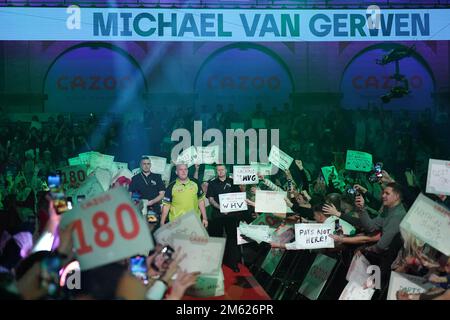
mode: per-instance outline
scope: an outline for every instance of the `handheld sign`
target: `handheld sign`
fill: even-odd
[[[450,195],[450,161],[439,160],[433,159],[429,159],[428,173],[427,177],[426,192],[441,195]]]
[[[206,230],[198,217],[194,211],[190,211],[174,221],[163,225],[156,231],[154,233],[155,240],[159,243],[163,245],[169,245],[174,246],[173,242],[173,238],[178,235],[186,236],[203,237],[208,237],[208,234]]]
[[[255,196],[255,212],[274,213],[286,213],[287,209],[287,206],[285,201],[286,193],[284,192],[269,191],[257,190]]]
[[[187,253],[187,256],[180,262],[179,267],[187,272],[199,272],[205,274],[217,274],[221,269],[226,239],[213,237],[206,238],[199,238],[177,235],[173,239],[174,248],[181,248],[181,253]]]
[[[300,224],[295,224],[295,241],[297,249],[313,249],[330,248],[334,248],[334,240],[329,235],[333,234],[333,228],[328,225],[320,224],[321,223],[313,224],[315,223],[307,224],[302,223]]]
[[[205,298],[209,297],[222,296],[224,295],[224,276],[222,270],[216,274],[207,274],[199,275],[195,284],[186,290],[186,295],[197,297]]]
[[[397,291],[405,291],[409,294],[420,294],[435,286],[428,282],[424,282],[423,277],[420,277],[391,271],[391,274],[389,283],[389,287],[387,296],[387,300],[397,300]]]
[[[73,166],[82,165],[82,163],[79,157],[77,156],[78,157],[69,158],[68,160],[69,166]]]
[[[450,210],[438,204],[422,194],[419,195],[400,224],[400,228],[402,232],[409,233],[448,256],[450,255],[450,233]]]
[[[127,191],[123,188],[116,188],[107,192],[86,200],[79,206],[63,215],[61,222],[62,227],[66,226],[70,223],[73,223],[73,234],[74,246],[77,258],[80,264],[81,270],[86,270],[100,266],[136,255],[148,253],[154,246],[147,225],[135,208],[131,201]]]
[[[78,199],[77,201],[78,196],[84,196],[86,199],[94,197],[104,192],[105,191],[102,186],[98,180],[96,176],[90,176],[86,178],[86,179],[78,188],[69,190],[67,193],[67,196],[72,196],[74,202],[78,203]]]
[[[346,278],[347,281],[356,283],[360,286],[362,287],[366,284],[368,279],[370,275],[367,271],[369,266],[371,265],[369,261],[366,259],[364,255],[356,255],[356,253],[353,257],[352,261],[347,273]]]
[[[251,167],[253,167],[256,171],[257,173],[265,176],[268,175],[272,175],[272,163],[265,163],[251,162]]]
[[[169,183],[170,181],[171,176],[171,172],[172,166],[170,164],[166,164],[164,172],[165,173],[161,175],[162,180],[165,182]]]
[[[165,172],[167,159],[162,157],[152,156],[145,156],[148,157],[150,159],[151,163],[151,165],[150,169],[152,173],[163,175],[164,173]]]
[[[231,193],[221,194],[219,195],[220,211],[222,213],[235,212],[240,211],[247,210],[246,196],[246,192],[238,192],[236,193]]]
[[[346,161],[345,169],[348,170],[358,171],[365,172],[369,172],[373,169],[373,164],[372,155],[368,153],[364,152],[351,150],[347,150]]]
[[[214,145],[216,146],[198,147],[196,148],[198,156],[196,162],[198,164],[211,164],[218,163],[219,161],[219,145]]]
[[[280,262],[282,258],[285,251],[286,250],[282,249],[272,248],[268,253],[261,266],[262,269],[272,276]]]
[[[293,161],[293,158],[281,150],[275,145],[273,145],[269,154],[269,156],[268,160],[273,164],[279,168],[283,170],[288,170]]]
[[[87,176],[87,170],[86,165],[70,165],[72,166],[67,166],[63,168],[57,169],[61,171],[61,182],[65,189],[72,188],[77,188],[86,180]]]
[[[311,300],[317,300],[325,285],[337,261],[334,259],[322,254],[318,254],[307,274],[298,291],[300,293],[305,296]]]
[[[216,172],[214,166],[209,165],[205,165],[203,177],[203,182],[208,181],[215,177],[216,176]]]
[[[344,289],[339,298],[339,300],[371,300],[373,295],[376,289],[370,288],[363,289],[365,288],[359,284],[355,282],[349,282]]]
[[[254,167],[250,166],[233,166],[233,184],[238,185],[257,184],[259,181],[256,169]]]
[[[188,168],[197,162],[198,155],[195,147],[193,146],[190,147],[182,152],[178,157],[176,161],[177,164],[181,164],[182,163],[187,165],[189,167]]]
[[[249,225],[244,222],[241,221],[239,225],[239,229],[240,233],[251,239],[256,241],[258,244],[262,242],[266,242],[268,243],[272,242],[272,237],[274,229],[273,229],[266,225]]]

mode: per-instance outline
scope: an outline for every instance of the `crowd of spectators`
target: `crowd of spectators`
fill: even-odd
[[[45,231],[54,228],[57,219],[52,202],[42,187],[42,182],[49,173],[67,165],[67,160],[81,152],[92,151],[115,155],[117,161],[128,162],[130,169],[138,166],[136,161],[143,153],[170,157],[170,151],[174,144],[170,139],[172,131],[180,127],[193,131],[193,121],[202,121],[203,129],[214,128],[224,130],[231,127],[231,123],[244,123],[245,128],[251,127],[251,119],[265,119],[266,127],[280,130],[280,148],[296,160],[288,171],[272,176],[260,176],[260,185],[247,189],[251,215],[256,188],[286,191],[286,202],[293,212],[286,219],[293,221],[323,221],[334,216],[352,225],[356,231],[351,234],[335,235],[334,240],[351,253],[364,254],[368,260],[382,267],[382,284],[386,287],[391,269],[422,276],[436,285],[436,289],[418,296],[398,292],[398,299],[450,298],[447,287],[450,260],[441,253],[401,237],[399,225],[417,195],[425,190],[428,158],[450,159],[447,139],[449,135],[448,114],[442,110],[435,116],[428,110],[413,116],[405,110],[395,113],[375,108],[370,110],[348,110],[333,108],[324,114],[295,109],[286,103],[281,109],[273,108],[269,111],[258,104],[251,113],[237,112],[231,104],[225,108],[219,104],[212,110],[203,105],[197,112],[192,108],[181,108],[163,118],[150,111],[146,112],[140,120],[125,121],[121,118],[90,115],[83,120],[61,115],[43,122],[36,115],[31,122],[10,121],[3,115],[0,131],[0,209],[2,210],[0,228],[0,265],[2,269],[2,288],[14,285],[14,290],[5,290],[25,299],[48,298],[37,281],[40,272],[38,262],[53,254],[68,262],[71,254],[70,230],[60,230],[59,245],[51,252],[30,252]],[[180,299],[186,289],[194,283],[197,275],[184,273],[177,269],[181,256],[175,256],[170,264],[153,268],[162,248],[158,247],[146,257],[148,266],[162,281],[165,290],[156,290],[155,282],[144,285],[127,274],[127,260],[85,272],[82,279],[89,282],[74,298],[109,299],[113,298],[130,299],[162,299],[168,286],[172,288],[165,299]],[[348,149],[365,151],[373,154],[374,162],[383,162],[382,176],[374,183],[369,181],[367,175],[344,170],[345,153]],[[345,189],[324,179],[320,168],[334,164]],[[446,196],[428,195],[448,208],[450,203]],[[285,244],[273,243],[273,247],[293,248]],[[346,191],[352,187],[358,192],[356,197]],[[178,276],[173,282],[172,275],[177,272]],[[39,219],[39,215],[46,215],[47,219]]]

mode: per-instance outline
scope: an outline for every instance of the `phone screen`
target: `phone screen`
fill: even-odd
[[[136,256],[131,258],[130,259],[130,270],[133,275],[138,278],[144,281],[144,282],[148,280],[147,272],[146,257],[144,256]]]
[[[47,257],[41,261],[40,265],[41,273],[40,275],[41,287],[47,290],[48,295],[53,295],[57,293],[59,282],[59,275],[62,265],[61,259],[57,256],[50,256],[52,257]]]

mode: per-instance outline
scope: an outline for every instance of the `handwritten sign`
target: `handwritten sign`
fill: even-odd
[[[61,171],[61,182],[65,189],[73,188],[77,188],[86,180],[87,176],[87,170],[86,165],[70,165],[72,166],[67,166],[59,169],[57,169]]]
[[[405,291],[409,294],[420,294],[435,286],[428,282],[424,282],[424,278],[407,274],[391,271],[388,293],[387,296],[387,300],[397,300],[397,291]]]
[[[284,192],[269,191],[257,190],[255,196],[255,212],[276,213],[286,213],[287,209],[286,210],[287,206],[285,201],[286,193]]]
[[[399,226],[401,231],[411,234],[448,256],[450,253],[450,231],[450,211],[444,207],[433,201],[420,193]]]
[[[220,211],[222,213],[235,212],[240,211],[247,210],[246,196],[246,192],[238,192],[236,193],[231,193],[221,194],[219,195]]]
[[[334,233],[332,227],[318,223],[302,223],[300,224],[295,224],[295,241],[297,249],[313,249],[330,248],[334,248],[334,239],[328,236]]]
[[[317,300],[325,285],[336,263],[336,260],[327,256],[322,254],[318,254],[315,260],[309,270],[303,282],[298,291],[300,293],[305,296],[311,300]]]
[[[78,196],[83,196],[86,198],[91,198],[96,196],[104,192],[105,191],[102,186],[98,180],[96,176],[90,176],[86,178],[86,179],[78,188],[69,190],[66,194],[68,195],[66,196],[72,196],[73,200],[73,202],[78,203]]]
[[[426,192],[429,193],[445,195],[450,195],[450,161],[431,159],[429,161],[427,180],[426,188]]]
[[[181,248],[181,252],[187,253],[187,256],[180,262],[179,267],[188,272],[199,272],[205,274],[217,274],[221,269],[222,262],[226,239],[224,238],[212,237],[206,238],[198,238],[176,235],[173,239],[174,248]]]
[[[364,152],[351,150],[347,150],[346,161],[345,169],[348,170],[358,171],[365,172],[370,172],[373,168],[373,164],[372,155],[368,153]]]
[[[163,225],[157,230],[154,233],[155,240],[159,243],[163,245],[171,245],[173,248],[173,238],[178,235],[193,237],[208,237],[208,234],[206,230],[197,215],[194,211],[190,211],[180,217],[174,221]]]
[[[258,174],[265,175],[272,175],[273,168],[272,163],[265,163],[251,162],[251,166],[255,169]]]
[[[259,182],[258,176],[255,167],[249,166],[233,166],[233,182],[235,185],[239,185],[256,184]]]
[[[145,156],[148,157],[150,159],[151,163],[151,169],[150,169],[152,173],[163,175],[165,171],[166,167],[167,159],[162,157],[152,156]]]
[[[116,188],[107,192],[86,200],[80,205],[62,216],[61,225],[63,227],[73,222],[73,233],[72,235],[77,258],[80,264],[81,270],[86,270],[117,261],[136,255],[148,253],[154,246],[149,230],[145,222],[135,208],[131,201],[127,191],[123,188]]]
[[[275,145],[273,145],[269,154],[269,156],[268,160],[273,164],[279,168],[283,170],[288,170],[293,161],[293,158],[281,150]]]
[[[359,284],[355,282],[349,282],[344,289],[339,298],[339,300],[371,300],[373,295],[376,289],[370,288],[363,289],[365,288]]]
[[[267,253],[266,257],[260,267],[270,275],[273,275],[281,260],[285,251],[285,250],[281,249],[273,248]]]
[[[216,146],[198,147],[196,148],[197,154],[198,156],[196,162],[198,164],[211,164],[218,163],[219,161],[219,145],[214,145]]]
[[[177,164],[181,164],[181,163],[185,164],[189,167],[196,163],[197,161],[198,155],[195,147],[193,146],[190,147],[182,152],[178,157],[176,161]]]

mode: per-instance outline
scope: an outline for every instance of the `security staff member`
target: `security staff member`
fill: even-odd
[[[226,237],[226,243],[223,261],[223,263],[229,267],[235,272],[240,272],[238,264],[241,259],[241,253],[237,243],[237,228],[242,217],[242,212],[220,213],[219,195],[229,193],[240,192],[239,186],[233,184],[233,179],[227,176],[227,171],[225,165],[219,163],[216,167],[217,176],[209,182],[208,187],[207,196],[213,209],[210,224],[208,230],[210,236],[215,237],[222,237],[225,229]]]
[[[160,203],[164,195],[165,187],[163,183],[160,175],[151,172],[151,160],[147,157],[142,157],[140,162],[141,172],[133,177],[131,183],[129,187],[130,194],[135,193],[139,193],[142,199],[148,199],[148,209],[154,212],[159,217],[161,212],[161,208]]]

